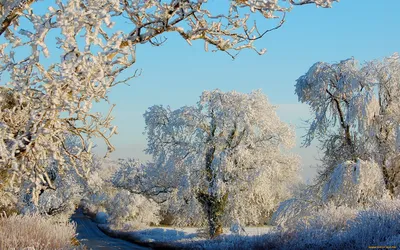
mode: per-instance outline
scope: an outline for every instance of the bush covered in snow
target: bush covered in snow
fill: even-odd
[[[280,204],[277,210],[273,215],[271,221],[273,225],[278,225],[285,228],[293,228],[301,221],[322,211],[333,208],[342,209],[347,206],[350,209],[365,209],[373,205],[379,200],[388,198],[388,194],[385,185],[381,171],[378,165],[373,162],[359,160],[355,161],[347,161],[339,165],[333,169],[333,173],[327,177],[325,181],[316,186],[306,188],[295,197],[285,201]]]
[[[368,248],[368,246],[400,246],[400,241],[399,237],[400,229],[400,200],[383,200],[378,202],[370,209],[360,211],[355,219],[348,222],[349,228],[345,233],[337,236],[339,244],[338,247],[353,243],[357,247],[360,249]]]
[[[400,231],[400,200],[382,200],[370,206],[371,208],[358,210],[350,208],[346,206],[337,206],[332,203],[330,203],[318,211],[312,213],[308,216],[298,220],[296,226],[282,231],[279,238],[275,238],[274,241],[280,241],[281,249],[366,249],[370,246],[400,246],[400,239],[398,235]]]
[[[373,162],[359,160],[355,161],[347,161],[337,166],[329,177],[324,186],[322,192],[322,200],[325,202],[332,201],[338,206],[345,205],[353,207],[367,207],[377,200],[387,197],[388,194],[386,189],[384,180],[380,166]]]
[[[295,226],[294,230],[301,232],[309,230],[311,231],[316,230],[320,230],[322,234],[329,235],[332,233],[339,232],[345,230],[348,226],[348,221],[354,219],[357,214],[357,210],[350,208],[346,206],[337,206],[333,203],[328,203],[318,210],[314,212],[307,216],[300,218]]]
[[[202,227],[206,226],[207,222],[206,216],[201,205],[198,201],[195,196],[191,195],[187,190],[181,190],[173,190],[165,203],[161,204],[162,213],[164,217],[163,219],[166,224],[182,227]]]
[[[137,229],[146,226],[152,225],[156,225],[160,222],[159,209],[158,204],[153,201],[148,199],[142,195],[138,194],[133,194],[126,190],[121,190],[116,194],[114,198],[109,201],[106,208],[109,215],[108,221],[111,227],[115,229],[121,229],[128,230]]]
[[[54,162],[46,166],[48,176],[52,183],[52,188],[44,188],[39,190],[40,192],[37,198],[37,203],[32,202],[32,190],[30,181],[24,181],[20,184],[21,190],[20,192],[14,194],[14,198],[16,199],[15,212],[23,214],[35,214],[37,213],[44,216],[51,216],[54,221],[64,222],[68,221],[70,217],[74,212],[84,193],[84,186],[82,182],[83,179],[77,175],[74,171],[70,170],[58,171],[55,163]]]
[[[190,242],[185,242],[177,244],[177,248],[188,249],[211,250],[217,249],[220,250],[232,250],[253,249],[257,250],[272,249],[281,249],[279,234],[273,233],[269,234],[249,236],[233,235],[223,235],[215,239],[211,240],[198,240]]]
[[[4,215],[0,217],[0,249],[29,249],[42,250],[65,249],[77,249],[72,244],[75,235],[76,226],[72,223],[59,223],[55,224],[50,220],[37,215],[28,215],[24,216],[20,215],[6,216]]]
[[[273,225],[285,228],[290,228],[295,226],[299,219],[309,216],[312,212],[316,210],[318,205],[311,200],[304,199],[296,197],[280,203],[280,204],[277,210],[273,215],[270,222]]]
[[[400,201],[389,199],[380,167],[373,162],[358,160],[356,161],[348,161],[338,165],[320,186],[310,187],[302,191],[295,197],[281,203],[278,209],[274,214],[271,222],[282,229],[280,239],[273,239],[279,241],[282,249],[364,249],[370,246],[400,246],[400,240],[397,236],[400,231]]]

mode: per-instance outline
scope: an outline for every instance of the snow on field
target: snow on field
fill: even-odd
[[[188,228],[166,227],[153,227],[149,228],[143,229],[131,232],[132,236],[137,239],[144,242],[179,242],[202,241],[207,238],[204,229],[200,228]],[[246,227],[241,235],[246,236],[257,236],[266,234],[274,230],[274,227],[268,226],[263,227]],[[224,228],[224,232],[222,236],[234,235],[228,228]]]

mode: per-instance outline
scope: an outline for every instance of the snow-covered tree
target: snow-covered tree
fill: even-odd
[[[126,190],[133,194],[142,195],[159,204],[160,208],[160,214],[163,223],[178,226],[204,226],[205,219],[202,215],[202,210],[195,198],[185,190],[177,189],[181,185],[185,185],[185,181],[180,177],[184,174],[172,164],[167,164],[162,167],[153,163],[148,163],[144,164],[134,159],[119,159],[120,169],[114,175],[112,179],[113,186],[119,190]],[[195,209],[199,216],[193,218],[192,214]]]
[[[160,213],[160,207],[152,192],[156,188],[154,183],[150,186],[154,189],[146,189],[153,178],[147,178],[143,171],[144,165],[138,161],[133,159],[120,159],[116,161],[106,158],[95,156],[92,163],[90,175],[85,183],[85,193],[81,203],[82,207],[92,213],[96,214],[97,218],[102,220],[102,223],[108,222],[114,228],[136,229],[140,227],[158,224],[161,218]]]
[[[173,188],[177,186],[177,183],[174,177],[174,172],[158,168],[152,163],[143,164],[139,161],[132,158],[118,160],[120,166],[119,170],[112,176],[112,183],[115,188],[128,190],[131,193],[143,195],[159,203],[165,202],[169,193],[171,193]]]
[[[51,158],[42,165],[49,182],[42,181],[32,186],[32,178],[24,179],[19,183],[15,184],[14,187],[19,186],[19,188],[14,188],[14,194],[18,199],[17,207],[20,212],[25,214],[36,213],[43,215],[49,215],[60,221],[68,221],[77,206],[88,191],[87,186],[87,180],[78,174],[76,172],[73,168],[61,168],[58,166],[56,161],[52,161]],[[75,152],[81,150],[80,145],[80,140],[75,136],[67,135],[65,144],[66,149],[70,152]],[[71,159],[66,156],[66,164],[70,164]],[[50,182],[52,187],[46,187],[46,184]],[[34,202],[34,197],[37,196],[37,202]],[[77,159],[76,165],[80,165]]]
[[[253,43],[267,33],[280,27],[284,22],[285,14],[295,5],[313,4],[329,8],[334,0],[300,0],[280,1],[238,0],[224,1],[221,6],[215,7],[216,1],[196,0],[130,0],[126,1],[108,0],[77,0],[37,2],[33,0],[3,0],[0,4],[0,35],[3,35],[0,46],[0,76],[16,93],[15,109],[28,112],[27,119],[17,121],[23,129],[16,135],[11,132],[11,128],[5,122],[0,123],[1,168],[11,172],[14,178],[30,178],[24,175],[34,172],[38,179],[31,182],[37,185],[44,180],[46,184],[41,186],[51,186],[43,166],[48,159],[58,162],[58,166],[72,168],[80,175],[84,176],[87,172],[86,166],[90,160],[90,144],[86,141],[93,137],[100,137],[105,141],[110,152],[114,149],[109,140],[117,130],[111,123],[112,118],[110,114],[104,115],[90,111],[94,101],[107,100],[107,93],[112,87],[133,77],[121,80],[120,73],[130,68],[136,61],[136,48],[145,42],[160,46],[165,40],[162,35],[169,32],[177,33],[190,44],[193,40],[204,40],[206,51],[209,45],[219,51],[224,51],[233,56],[242,49],[253,49],[262,54],[265,50],[257,51]],[[82,141],[81,150],[73,154],[64,147],[65,132],[78,136]],[[271,28],[263,30],[255,24],[253,16],[259,15],[267,19],[279,18]],[[65,153],[70,159],[79,159],[80,165],[66,165]],[[38,202],[38,192],[35,192],[34,201]],[[22,146],[24,153],[19,153]]]
[[[393,196],[396,183],[397,168],[396,160],[399,155],[400,103],[399,95],[400,71],[400,61],[398,53],[382,60],[367,62],[361,65],[353,58],[332,64],[320,62],[313,65],[308,72],[297,80],[296,87],[296,92],[301,102],[309,104],[314,114],[309,130],[305,138],[305,144],[309,145],[316,135],[322,141],[325,152],[323,159],[324,168],[320,176],[325,182],[340,164],[350,160],[355,161],[359,158],[366,161],[376,162],[381,169],[387,188]]]
[[[32,172],[27,172],[24,179],[15,178],[17,169],[15,165],[5,165],[0,167],[2,175],[0,179],[0,186],[3,192],[0,201],[1,206],[16,209],[17,203],[20,211],[36,211],[45,214],[61,214],[73,206],[71,201],[79,199],[81,192],[76,191],[82,188],[72,183],[79,183],[80,176],[76,175],[76,172],[69,168],[59,168],[56,161],[52,160],[52,156],[41,160],[38,168],[34,168]],[[0,87],[0,124],[5,128],[6,136],[0,140],[0,162],[4,164],[5,155],[8,148],[13,148],[16,158],[26,153],[28,142],[31,135],[30,134],[18,144],[13,144],[12,138],[17,138],[24,134],[26,130],[24,123],[29,120],[31,110],[28,103],[18,104],[18,98],[19,94],[15,91],[9,88]],[[70,152],[75,152],[80,150],[80,142],[77,142],[77,138],[65,132],[64,147]],[[69,165],[79,165],[79,160],[70,158],[64,154],[66,159],[65,163]],[[33,199],[35,204],[30,204]]]
[[[55,221],[64,222],[69,221],[70,217],[75,211],[76,207],[80,202],[85,193],[83,183],[80,177],[72,170],[64,174],[56,173],[57,169],[53,169],[52,178],[54,189],[45,189],[40,193],[38,203],[34,204],[30,203],[29,194],[27,195],[28,199],[20,199],[19,206],[19,210],[23,213],[38,213],[45,216],[47,215],[52,217]],[[24,198],[24,192],[22,192],[21,198]],[[29,191],[30,186],[26,185]]]
[[[296,86],[296,92],[300,102],[307,103],[310,107],[314,114],[309,130],[305,137],[304,145],[309,145],[316,135],[327,138],[324,142],[327,150],[327,154],[337,156],[342,155],[344,159],[349,158],[354,158],[356,155],[358,135],[358,129],[364,129],[372,115],[368,107],[373,98],[372,89],[373,87],[371,79],[368,78],[368,72],[360,68],[359,62],[352,58],[336,63],[332,64],[321,62],[314,64],[305,75],[301,76],[297,81]]]
[[[295,197],[282,203],[273,217],[273,223],[284,226],[288,225],[295,226],[298,221],[313,216],[326,206],[345,207],[352,209],[363,209],[370,206],[377,200],[387,198],[389,193],[392,197],[398,190],[399,179],[397,175],[400,171],[397,161],[399,157],[399,126],[400,104],[399,100],[400,66],[399,54],[395,54],[382,60],[376,60],[360,64],[353,58],[332,64],[321,62],[314,64],[307,73],[298,79],[296,85],[296,92],[301,102],[309,104],[314,114],[311,120],[309,130],[305,137],[305,145],[309,145],[314,138],[320,139],[324,153],[322,164],[322,170],[319,174],[316,184],[308,187]]]
[[[36,135],[29,129],[31,116],[41,119],[33,114],[38,107],[41,96],[37,91],[33,90],[29,91],[28,95],[32,95],[36,101],[30,102],[29,98],[25,99],[21,93],[12,88],[0,87],[0,136],[0,168],[5,178],[1,180],[5,187],[15,195],[22,192],[29,196],[36,205],[38,205],[39,197],[47,188],[54,190],[56,187],[53,181],[57,178],[51,178],[48,173],[54,169],[55,173],[62,175],[73,170],[81,178],[84,171],[84,163],[90,161],[91,155],[89,152],[82,152],[82,146],[85,140],[68,130],[62,131],[58,131],[60,137],[62,138],[60,151],[50,155],[46,147],[51,145],[54,141],[53,135],[45,134]],[[20,186],[25,186],[24,190],[19,190]],[[36,143],[30,144],[35,137]],[[57,160],[56,154],[58,154],[61,160]],[[83,157],[78,157],[81,153]],[[36,139],[35,136],[41,137]],[[11,152],[12,160],[10,157]]]
[[[392,195],[398,194],[398,189],[400,182],[398,174],[400,171],[398,162],[400,150],[400,58],[398,52],[381,60],[372,61],[366,65],[367,70],[372,73],[375,79],[375,89],[377,89],[376,99],[374,101],[374,115],[370,123],[365,134],[365,140],[367,145],[366,154],[371,156],[382,168],[384,178],[388,189]]]
[[[215,90],[203,92],[197,106],[186,106],[176,110],[171,110],[162,106],[151,106],[144,115],[148,140],[147,153],[152,154],[157,167],[171,169],[172,177],[178,181],[178,197],[187,204],[187,209],[194,208],[190,213],[198,212],[193,202],[199,202],[205,213],[209,226],[209,233],[213,237],[222,232],[222,226],[228,221],[236,223],[238,218],[243,224],[254,224],[266,219],[271,211],[284,199],[289,195],[288,185],[295,183],[298,167],[298,158],[283,151],[294,145],[295,138],[293,129],[281,121],[276,114],[275,107],[270,104],[265,95],[258,91],[247,94]],[[191,214],[193,218],[199,214]]]
[[[278,207],[271,217],[270,224],[279,226],[285,228],[294,228],[299,221],[300,220],[309,216],[314,212],[319,210],[324,205],[322,201],[319,189],[314,186],[304,185],[306,184],[302,183],[298,185],[296,190],[290,198],[280,203]]]
[[[94,154],[90,167],[90,174],[83,183],[85,192],[80,204],[84,209],[92,213],[104,212],[108,202],[114,195],[117,191],[114,187],[112,183],[112,178],[115,173],[119,170],[120,166],[117,161],[112,160],[109,158],[105,158],[95,155]]]

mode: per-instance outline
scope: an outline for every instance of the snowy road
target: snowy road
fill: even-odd
[[[123,240],[112,238],[106,235],[98,229],[97,224],[91,221],[91,219],[80,212],[76,212],[71,219],[77,223],[77,231],[78,235],[77,238],[79,241],[90,249],[97,250],[97,249],[104,250],[128,250],[136,249],[140,250],[149,249],[128,242]]]

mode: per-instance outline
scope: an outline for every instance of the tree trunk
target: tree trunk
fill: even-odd
[[[203,208],[207,216],[208,228],[210,238],[214,238],[218,236],[223,233],[222,217],[224,213],[227,201],[228,194],[227,193],[221,197],[220,197],[206,193],[198,193],[197,197],[200,202],[203,206]]]
[[[388,191],[390,196],[392,200],[393,199],[395,194],[394,193],[394,188],[393,181],[388,172],[388,170],[386,166],[384,164],[382,167],[382,171],[385,183],[385,186]]]
[[[209,235],[212,239],[223,233],[222,222],[222,217],[224,210],[226,201],[224,198],[220,199],[219,198],[215,196],[211,196],[210,194],[203,193],[199,193],[198,198],[201,203],[202,204],[207,216],[208,227]]]
[[[223,233],[222,222],[222,218],[226,206],[227,198],[227,193],[221,196],[217,190],[215,190],[216,186],[217,178],[217,174],[212,166],[215,156],[216,147],[213,142],[215,135],[217,127],[215,121],[214,113],[212,110],[211,114],[210,129],[206,144],[209,145],[205,157],[205,169],[207,186],[204,190],[200,190],[198,194],[197,193],[197,198],[202,205],[207,217],[209,233],[210,238],[214,238]]]
[[[391,160],[392,163],[389,169],[389,166],[388,161],[386,156],[385,154],[382,163],[382,173],[384,178],[385,186],[389,193],[391,199],[394,199],[395,195],[395,188],[397,179],[397,175],[399,167],[398,161],[399,157],[399,156],[396,157]]]
[[[212,167],[212,163],[214,159],[215,146],[211,146],[206,154],[205,164],[206,175],[206,179],[208,184],[207,191],[203,191],[198,193],[197,198],[201,203],[206,214],[208,223],[209,235],[212,239],[223,233],[222,222],[222,218],[226,205],[227,197],[227,193],[220,198],[217,191],[215,190],[216,174]]]

